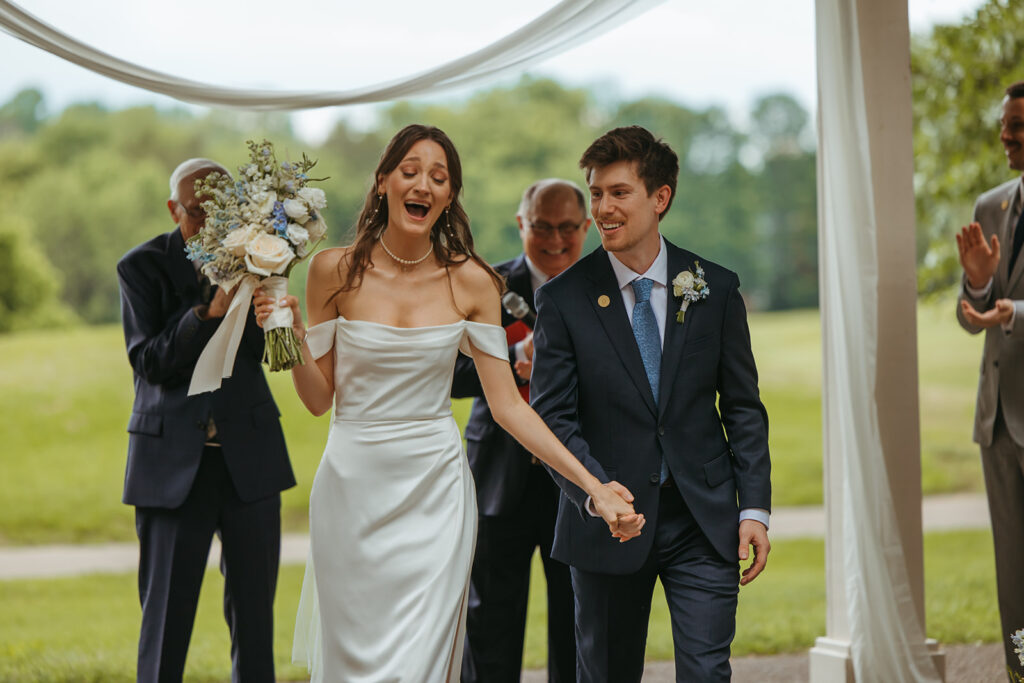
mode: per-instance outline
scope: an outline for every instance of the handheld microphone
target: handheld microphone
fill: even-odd
[[[529,306],[522,296],[510,290],[503,295],[501,300],[504,307],[508,314],[524,323],[532,330],[536,322],[536,315],[531,311]]]

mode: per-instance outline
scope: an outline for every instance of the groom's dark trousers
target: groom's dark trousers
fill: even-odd
[[[550,557],[560,490],[537,460],[495,422],[485,398],[471,357],[460,354],[453,377],[452,397],[476,397],[466,429],[467,455],[475,482],[479,515],[477,542],[471,576],[466,638],[461,678],[464,683],[516,683],[520,681],[533,553],[539,548],[545,574],[547,594],[548,658],[548,682],[565,683],[575,680],[576,653],[572,588],[568,566]],[[533,286],[524,255],[494,266],[505,279],[509,290],[521,295],[533,311]],[[530,329],[503,310],[502,323],[508,331],[510,342],[520,340]],[[528,396],[529,385],[518,379],[522,393]],[[515,359],[514,345],[509,346],[509,357]]]
[[[136,507],[136,526],[140,544],[139,591],[142,610],[137,681],[181,681],[198,599],[213,534],[222,541],[221,568],[225,578],[224,613],[231,632],[232,681],[274,681],[273,642],[273,605],[280,553],[280,491],[295,484],[279,422],[279,415],[260,366],[264,336],[250,313],[231,377],[217,391],[190,397],[186,393],[197,358],[221,320],[200,320],[192,308],[209,299],[191,263],[185,258],[183,237],[177,228],[129,251],[118,264],[122,318],[128,355],[134,374],[135,400],[128,426],[129,442],[123,501]]]
[[[738,588],[739,509],[771,509],[766,413],[760,400],[745,311],[736,274],[666,242],[668,295],[657,399],[653,395],[608,254],[600,247],[539,290],[531,402],[553,431],[600,481],[618,480],[635,495],[634,506],[647,520],[641,535],[623,544],[611,537],[606,523],[585,511],[586,493],[554,473],[562,491],[552,556],[571,565],[576,602],[577,676],[579,681],[627,683],[641,679],[654,578],[662,580],[671,617],[677,682],[729,681],[729,649],[733,637]],[[675,321],[681,302],[672,292],[670,281],[683,270],[694,271],[697,259],[704,269],[711,296],[690,305],[682,324]],[[660,469],[664,458],[671,475],[663,486]]]

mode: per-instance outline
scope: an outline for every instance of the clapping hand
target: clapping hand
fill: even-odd
[[[996,271],[1000,256],[1000,244],[997,236],[993,233],[990,244],[986,242],[980,224],[975,222],[963,228],[956,236],[959,260],[971,287],[978,289],[985,287]]]
[[[1008,323],[1013,316],[1014,304],[1012,300],[1004,298],[996,300],[994,307],[980,314],[968,301],[961,300],[960,304],[963,315],[967,322],[975,327],[988,328],[998,325]]]
[[[632,505],[633,496],[626,487],[615,481],[611,481],[603,486],[591,497],[595,510],[605,521],[608,525],[613,537],[623,542],[640,535],[640,531],[645,523],[644,515],[636,513]]]

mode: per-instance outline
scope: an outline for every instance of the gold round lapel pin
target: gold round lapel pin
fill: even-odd
[[[597,300],[600,307],[605,308],[610,305],[610,298],[606,295],[600,295]]]
[[[1009,203],[1008,200],[1003,200],[1001,204],[1001,208],[1002,210],[1006,210],[1008,206]]]

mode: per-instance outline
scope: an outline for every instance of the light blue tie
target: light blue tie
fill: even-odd
[[[658,324],[649,299],[654,282],[646,278],[638,278],[631,283],[635,296],[632,318],[632,328],[641,356],[644,367],[654,398],[655,406],[658,402],[661,357],[662,353]],[[661,466],[660,483],[666,483],[669,474],[667,466],[663,459]]]

